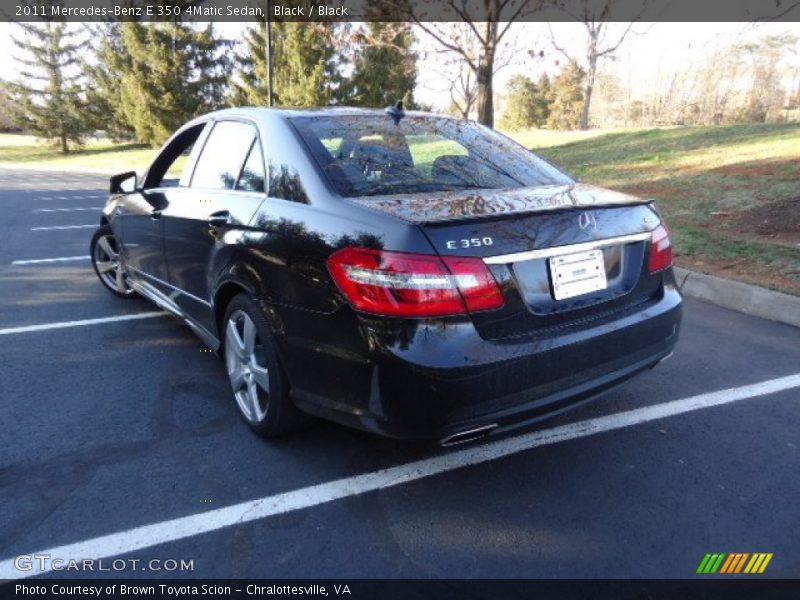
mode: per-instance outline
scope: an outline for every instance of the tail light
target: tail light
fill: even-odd
[[[664,270],[672,265],[672,247],[668,232],[665,226],[661,224],[652,232],[650,245],[649,264],[649,271],[651,274]]]
[[[480,258],[444,257],[421,254],[392,252],[350,247],[338,251],[329,257],[327,264],[333,279],[352,306],[359,311],[390,316],[423,317],[454,315],[499,308],[504,302],[501,290],[488,268]]]

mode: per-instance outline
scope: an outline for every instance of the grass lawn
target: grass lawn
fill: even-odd
[[[31,136],[14,134],[0,134],[0,166],[10,163],[35,167],[44,166],[55,169],[60,168],[66,169],[77,168],[112,173],[130,170],[143,171],[148,165],[158,150],[149,147],[135,144],[116,144],[108,140],[89,139],[82,149],[66,155],[61,154],[55,147]]]
[[[800,123],[576,132],[529,131],[511,134],[518,141],[587,182],[656,199],[672,230],[677,264],[696,269],[800,294]]]
[[[585,181],[656,199],[670,226],[678,265],[800,294],[800,123],[706,127],[684,127],[576,132],[537,130],[514,133],[512,137]],[[155,149],[132,144],[116,145],[106,140],[90,140],[82,150],[66,156],[29,136],[0,134],[0,162],[59,168],[79,168],[110,172],[129,170],[143,171],[155,155]]]

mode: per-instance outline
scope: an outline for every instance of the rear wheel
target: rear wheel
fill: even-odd
[[[131,297],[136,295],[134,291],[130,286],[120,260],[120,247],[112,230],[109,225],[103,225],[93,235],[90,246],[92,264],[99,279],[108,290],[120,297]]]
[[[224,323],[224,355],[226,368],[239,412],[253,431],[264,437],[276,437],[296,431],[311,422],[312,418],[298,410],[288,395],[288,382],[279,362],[274,342],[269,325],[257,304],[243,293],[232,299],[227,308]]]

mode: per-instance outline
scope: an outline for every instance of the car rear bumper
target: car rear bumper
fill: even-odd
[[[478,429],[476,434],[501,431],[548,417],[605,393],[637,373],[652,366],[670,354],[677,341],[681,314],[681,297],[672,283],[665,284],[658,298],[608,319],[539,337],[532,335],[496,342],[481,339],[469,319],[453,322],[365,321],[361,330],[370,350],[357,361],[350,357],[335,357],[340,365],[323,367],[335,378],[324,393],[316,393],[295,385],[293,395],[300,408],[332,420],[395,438],[452,441],[453,436]],[[347,393],[337,391],[343,385],[350,386]]]

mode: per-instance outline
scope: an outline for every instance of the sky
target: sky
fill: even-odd
[[[704,54],[739,41],[751,41],[765,35],[792,31],[800,37],[800,23],[765,23],[757,25],[742,23],[663,23],[636,23],[612,59],[605,64],[616,70],[622,81],[629,84],[634,91],[646,89],[659,72],[670,72],[681,68]],[[508,46],[515,48],[510,64],[499,71],[495,81],[495,90],[501,93],[508,79],[514,74],[523,73],[535,79],[543,72],[554,73],[563,65],[565,58],[554,49],[550,39],[550,30],[559,45],[570,54],[578,55],[583,45],[584,33],[582,25],[574,23],[555,23],[550,27],[544,23],[522,23],[513,25],[507,37]],[[418,32],[418,50],[426,56],[425,69],[420,69],[415,97],[420,101],[442,109],[449,103],[449,85],[441,73],[446,71],[445,59],[433,51],[436,42],[422,32]],[[0,56],[4,57],[0,64],[0,78],[13,79],[16,75],[16,62],[9,59],[16,52],[10,37],[18,29],[14,24],[0,23]],[[246,23],[218,23],[217,27],[221,34],[232,39],[240,39]],[[628,25],[623,23],[613,23],[609,32],[609,39],[615,39]],[[530,58],[529,50],[545,52],[543,58]]]

